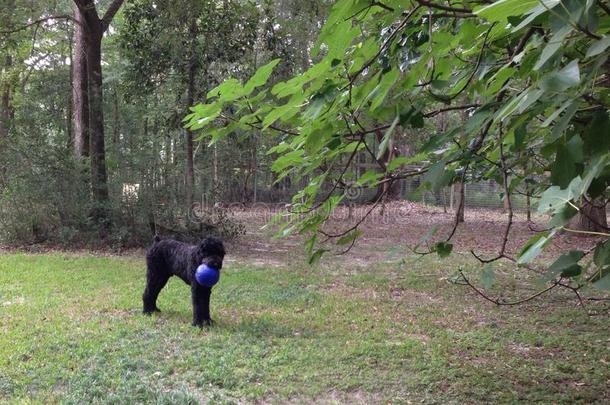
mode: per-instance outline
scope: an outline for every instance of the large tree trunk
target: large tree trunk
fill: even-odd
[[[596,201],[592,203],[583,199],[580,212],[571,222],[570,227],[577,230],[592,232],[599,232],[608,233],[608,225],[606,211],[604,202]]]
[[[86,52],[87,42],[85,27],[85,20],[79,9],[75,5],[74,10],[74,17],[76,21],[75,28],[72,62],[72,92],[74,147],[74,154],[77,159],[89,156],[90,143],[89,140],[89,111],[88,88],[87,54]]]
[[[109,231],[110,223],[109,199],[106,168],[103,111],[102,76],[101,57],[101,44],[104,32],[108,27],[114,16],[122,4],[124,0],[114,0],[109,6],[103,18],[99,19],[94,0],[74,0],[77,9],[77,31],[81,28],[80,32],[85,38],[77,38],[75,45],[83,45],[86,56],[86,67],[89,127],[89,149],[91,169],[91,187],[93,204],[91,215],[98,228],[101,238],[105,237]],[[75,56],[82,54],[75,51]],[[83,146],[81,152],[87,149]],[[75,72],[75,76],[80,75]]]
[[[103,31],[90,28],[88,39],[87,52],[87,63],[89,98],[90,151],[91,171],[91,182],[93,201],[94,205],[92,215],[95,222],[100,226],[100,231],[106,232],[109,226],[109,200],[105,156],[105,146],[103,112],[102,76],[101,59],[101,43]]]

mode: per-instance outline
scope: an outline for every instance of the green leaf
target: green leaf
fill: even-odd
[[[556,278],[557,276],[566,277],[574,277],[581,274],[583,268],[578,263],[584,255],[584,252],[576,250],[572,250],[567,254],[562,255],[551,265],[543,276],[543,280],[547,281]]]
[[[601,274],[603,275],[595,282],[593,284],[594,287],[601,290],[610,291],[610,271],[605,271],[607,272]]]
[[[582,140],[580,145],[576,142],[571,145],[570,144],[558,146],[557,151],[556,158],[551,171],[551,183],[564,188],[568,186],[577,173],[576,163],[578,163],[577,158],[582,156]],[[579,145],[581,150],[578,150]]]
[[[245,95],[249,95],[254,89],[267,83],[268,80],[275,67],[280,61],[280,59],[275,59],[267,64],[257,69],[256,73],[250,78],[244,87],[244,91]]]
[[[480,277],[480,282],[483,286],[484,288],[488,289],[492,287],[494,282],[495,276],[494,267],[490,264],[486,264],[483,268]]]
[[[519,16],[524,14],[537,5],[537,0],[499,0],[490,5],[485,6],[475,11],[475,14],[492,21],[505,21],[510,16]]]
[[[610,240],[606,240],[606,241],[598,243],[594,251],[594,256],[593,260],[596,266],[600,268],[607,268],[610,264]]]
[[[555,119],[567,108],[571,105],[575,103],[573,99],[569,99],[565,102],[550,115],[549,116],[541,125],[542,129],[547,127],[554,122]]]
[[[506,65],[490,78],[487,83],[487,88],[485,92],[486,95],[493,95],[497,93],[504,85],[507,80],[514,76],[517,70],[509,66],[511,65]]]
[[[373,111],[379,107],[383,102],[392,88],[395,82],[400,77],[400,72],[398,69],[394,69],[382,76],[381,80],[377,86],[373,91],[374,97],[371,103],[370,109]]]
[[[578,213],[578,210],[571,205],[566,204],[562,208],[558,209],[551,219],[549,223],[550,227],[560,227],[564,226],[569,223],[574,216]]]
[[[444,179],[445,168],[446,164],[441,161],[432,165],[429,169],[422,183],[422,185],[428,184],[432,190],[437,190],[441,187],[447,184],[442,184]]]
[[[545,190],[542,195],[538,204],[538,212],[543,213],[550,211],[556,211],[562,208],[570,201],[580,196],[580,191],[582,187],[583,180],[578,176],[572,180],[566,189],[562,189],[557,186],[552,186]]]
[[[398,123],[400,118],[399,115],[397,115],[391,125],[388,129],[384,135],[381,142],[380,141],[378,152],[376,157],[378,160],[382,158],[387,151],[388,149],[389,140],[390,140],[394,131],[394,130]]]
[[[518,25],[512,30],[513,33],[518,31],[528,26],[539,16],[546,12],[551,8],[558,4],[560,0],[554,1],[547,1],[542,2],[528,12],[528,16]]]
[[[353,231],[342,237],[337,241],[337,245],[345,245],[350,244],[357,238],[363,234],[363,233],[364,232],[359,229],[357,229]]]
[[[550,92],[562,92],[573,86],[580,84],[580,72],[578,62],[578,60],[573,60],[561,70],[546,76],[540,81],[539,85],[542,90]]]
[[[305,243],[305,249],[308,255],[310,255],[310,259],[312,254],[312,253],[318,238],[317,236],[318,235],[314,233]]]
[[[491,21],[496,21],[500,22],[507,21],[508,17],[513,16],[520,16],[534,9],[543,1],[545,8],[552,8],[559,4],[559,0],[499,0],[490,5],[485,6],[479,9],[474,11],[474,13]]]
[[[303,150],[295,150],[284,154],[284,155],[280,156],[273,164],[271,169],[275,172],[279,172],[287,168],[303,163],[305,160],[302,156],[304,152]]]
[[[560,119],[555,125],[552,130],[551,134],[549,138],[549,142],[553,142],[563,135],[566,130],[570,124],[572,119],[580,106],[580,102],[576,100],[572,99],[566,107],[566,111]]]
[[[393,159],[387,166],[387,172],[391,172],[403,165],[407,165],[412,163],[421,161],[426,158],[427,154],[423,153],[418,154],[410,157],[406,156],[400,156]]]
[[[232,101],[244,95],[243,87],[239,81],[235,79],[228,79],[215,88],[211,90],[207,93],[207,98],[209,99],[218,97],[220,101],[226,101],[224,102]]]
[[[584,176],[579,188],[576,192],[577,192],[579,197],[588,191],[589,187],[594,179],[598,178],[603,172],[606,168],[610,162],[610,156],[607,152],[606,154],[597,156],[593,160],[586,168],[584,172]]]
[[[448,242],[439,242],[434,245],[434,246],[433,250],[438,254],[440,258],[444,258],[449,256],[451,253],[454,245]]]
[[[295,115],[299,111],[298,107],[290,104],[286,104],[273,109],[263,120],[263,129],[265,129],[272,125],[279,119],[287,119]]]
[[[584,134],[585,147],[587,154],[596,154],[599,152],[610,151],[610,117],[606,111],[602,110],[595,112],[589,122]]]
[[[326,249],[318,249],[310,256],[308,262],[310,266],[314,266],[314,265],[318,264],[322,256],[330,250]]]
[[[530,262],[537,257],[555,234],[555,230],[551,232],[544,232],[536,235],[529,240],[522,249],[518,257],[517,264],[525,264]]]
[[[589,48],[585,56],[587,58],[593,57],[598,55],[605,51],[610,45],[610,35],[607,35],[593,43]]]
[[[366,172],[361,175],[358,179],[357,184],[361,186],[364,185],[373,185],[377,183],[383,176],[383,174],[376,170],[367,170]]]
[[[532,69],[538,70],[559,50],[562,45],[565,38],[572,30],[572,26],[567,23],[564,27],[553,35],[543,50],[539,59]]]
[[[534,103],[544,94],[543,90],[530,87],[526,90],[518,95],[514,98],[503,108],[499,111],[496,117],[496,121],[501,121],[513,114],[514,112],[521,113]]]

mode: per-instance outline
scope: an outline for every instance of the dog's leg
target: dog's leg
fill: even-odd
[[[147,272],[147,281],[143,296],[143,312],[146,314],[150,314],[153,312],[160,312],[156,305],[156,301],[159,294],[162,289],[166,284],[170,276],[158,268],[151,264],[149,264]]]
[[[201,327],[205,325],[209,327],[213,322],[210,316],[209,306],[211,293],[211,288],[203,287],[194,281],[191,287],[192,291],[193,319],[193,326],[197,326]]]

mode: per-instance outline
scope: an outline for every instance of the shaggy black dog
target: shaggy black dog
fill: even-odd
[[[224,245],[218,238],[206,238],[197,245],[192,245],[169,239],[161,239],[155,235],[154,243],[147,253],[147,279],[143,297],[143,313],[148,314],[159,310],[156,305],[157,297],[171,276],[176,276],[180,278],[187,284],[191,286],[191,290],[193,310],[193,326],[209,325],[214,321],[210,318],[209,303],[212,289],[201,285],[195,280],[195,273],[198,266],[202,264],[221,270],[225,252]]]

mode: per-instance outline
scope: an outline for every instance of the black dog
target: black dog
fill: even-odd
[[[143,297],[143,313],[148,314],[159,310],[156,305],[158,295],[171,276],[177,276],[191,287],[193,311],[193,326],[209,325],[213,322],[210,317],[209,304],[211,292],[211,288],[200,285],[195,278],[195,273],[198,266],[202,264],[221,270],[225,253],[224,244],[217,238],[206,238],[197,245],[192,245],[169,239],[162,240],[156,235],[154,242],[147,254],[147,279]]]

